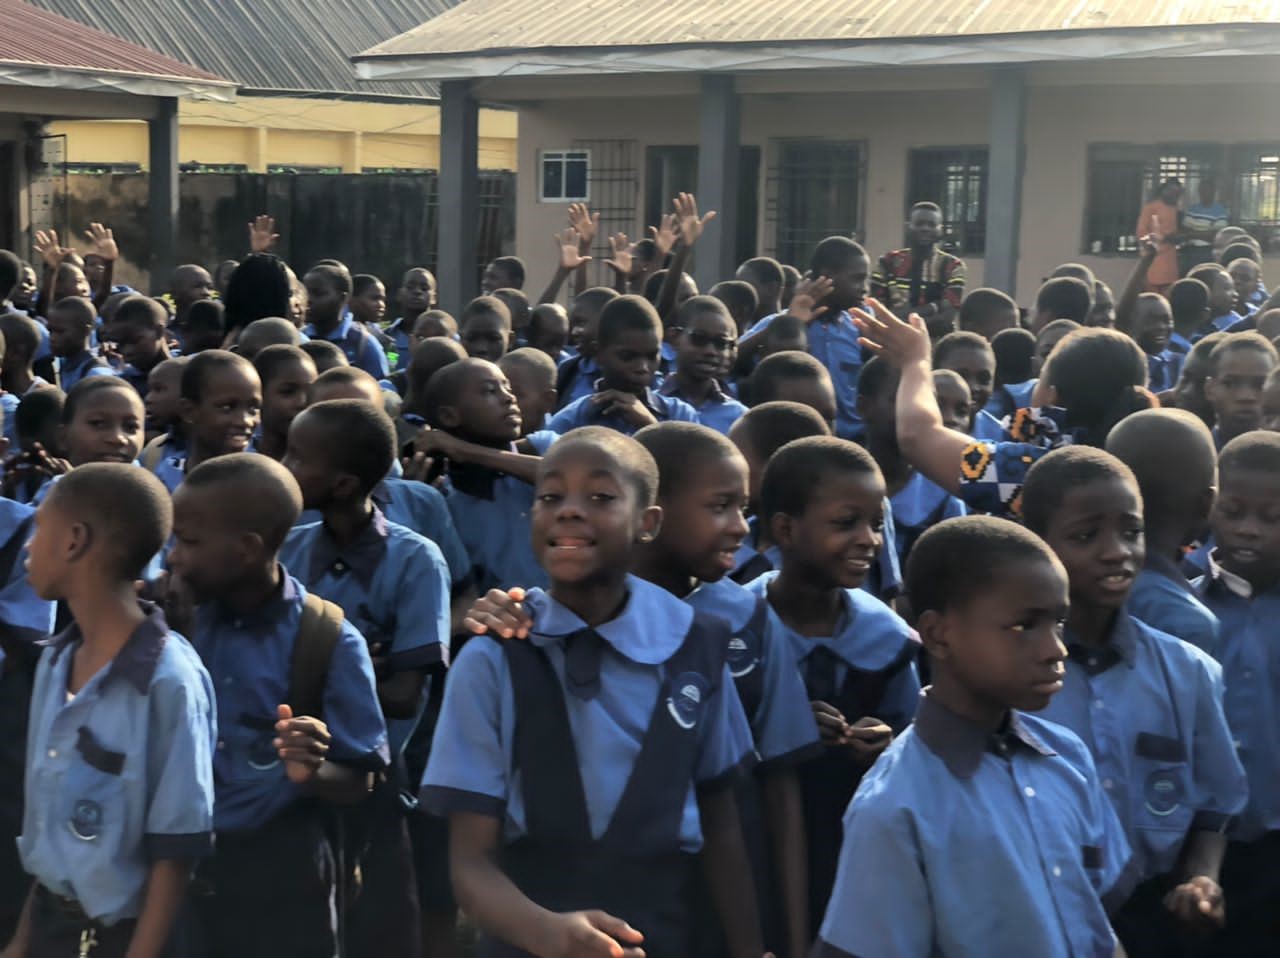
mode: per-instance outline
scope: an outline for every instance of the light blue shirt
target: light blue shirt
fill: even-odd
[[[724,435],[728,434],[729,430],[746,411],[747,407],[720,388],[719,384],[713,382],[711,394],[701,406],[696,406],[685,396],[680,393],[676,379],[672,376],[666,379],[658,390],[659,394],[681,400],[694,408],[700,423]]]
[[[321,335],[310,323],[302,329],[303,334],[310,339],[324,339],[333,343],[343,350],[350,364],[366,371],[376,379],[384,379],[390,375],[390,369],[385,353],[375,337],[371,334],[347,312],[332,332],[327,335]]]
[[[626,420],[619,413],[602,414],[602,407],[594,403],[594,394],[576,400],[554,415],[547,425],[550,431],[562,435],[576,428],[592,425],[604,426],[631,436],[640,428]],[[697,410],[682,400],[667,396],[649,389],[641,400],[658,422],[675,421],[700,422]]]

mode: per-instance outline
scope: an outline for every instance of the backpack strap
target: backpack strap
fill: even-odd
[[[340,607],[308,592],[304,599],[290,665],[289,703],[295,715],[306,715],[318,717],[322,715],[326,681],[333,653],[341,636],[344,616]]]
[[[163,457],[165,443],[170,437],[166,434],[161,434],[146,444],[139,458],[141,465],[150,472],[154,472]]]

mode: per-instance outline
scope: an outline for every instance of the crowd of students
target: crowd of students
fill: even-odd
[[[1280,302],[1262,284],[1259,249],[1241,230],[1218,233],[1215,262],[1148,291],[1162,237],[1150,236],[1119,298],[1077,263],[1055,268],[1026,311],[998,289],[966,290],[964,263],[938,249],[942,213],[930,203],[912,209],[908,245],[877,260],[848,237],[824,238],[801,271],[758,256],[703,294],[684,269],[713,215],[682,194],[648,240],[611,239],[613,287],[586,285],[599,217],[573,205],[550,286],[533,300],[518,257],[496,259],[456,318],[437,308],[431,271],[408,269],[395,291],[330,259],[297,275],[271,251],[278,237],[266,216],[249,225],[250,254],[215,269],[180,266],[163,298],[115,287],[112,231],[94,223],[85,256],[41,233],[42,274],[0,250],[3,496],[0,500],[0,938],[4,958],[429,956],[889,958],[904,956],[1265,956],[1280,950],[1280,658],[1270,617],[1280,594]]]

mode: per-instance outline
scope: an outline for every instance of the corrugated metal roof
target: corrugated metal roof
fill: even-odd
[[[229,82],[217,75],[66,18],[34,7],[19,0],[0,0],[0,62],[87,71],[220,84]]]
[[[452,0],[31,0],[34,5],[231,78],[243,89],[281,93],[437,98],[438,86],[428,81],[361,81],[355,75],[349,57],[383,39],[409,29],[450,8]]]
[[[1090,30],[1265,23],[1280,23],[1280,0],[953,0],[940,4],[886,0],[851,3],[847,0],[800,0],[783,4],[775,0],[681,0],[663,3],[650,0],[559,0],[542,4],[527,0],[467,0],[418,27],[366,50],[357,59],[381,57],[425,57],[516,50],[583,48],[616,49],[656,46],[713,45],[748,43],[849,42],[1040,33]]]

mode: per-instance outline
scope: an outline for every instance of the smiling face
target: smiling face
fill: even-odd
[[[727,373],[736,353],[736,328],[731,318],[707,309],[694,315],[676,341],[676,355],[677,371],[695,381],[704,381],[716,378]]]
[[[663,554],[664,562],[703,582],[717,581],[735,568],[737,551],[747,535],[748,529],[744,514],[747,503],[748,469],[745,459],[738,455],[706,461],[691,472],[681,488],[660,499],[664,518],[663,531],[653,546]]]
[[[247,451],[259,422],[262,403],[260,380],[252,367],[236,364],[212,370],[205,380],[199,401],[183,400],[184,415],[192,444],[207,457]]]
[[[144,436],[144,410],[135,390],[122,383],[121,388],[99,388],[76,406],[74,418],[61,429],[61,444],[73,467],[95,462],[132,463],[141,452]]]
[[[1131,479],[1116,477],[1091,481],[1068,489],[1059,507],[1050,518],[1044,537],[1069,572],[1071,605],[1097,609],[1119,609],[1125,604],[1145,556],[1143,509],[1140,494]]]
[[[796,569],[805,579],[825,588],[859,588],[865,580],[883,543],[885,485],[878,472],[856,472],[843,470],[830,472],[822,476],[803,512],[795,516],[776,514],[771,519],[772,536],[782,549],[784,565]]]
[[[1171,311],[1166,300],[1161,297],[1146,297],[1138,301],[1135,312],[1133,335],[1139,346],[1149,355],[1159,354],[1167,348],[1173,329],[1173,320]]]
[[[1257,589],[1267,588],[1280,578],[1280,483],[1275,475],[1261,470],[1237,467],[1222,471],[1220,478],[1220,491],[1211,514],[1211,525],[1217,548],[1215,558],[1223,567],[1247,580]]]

